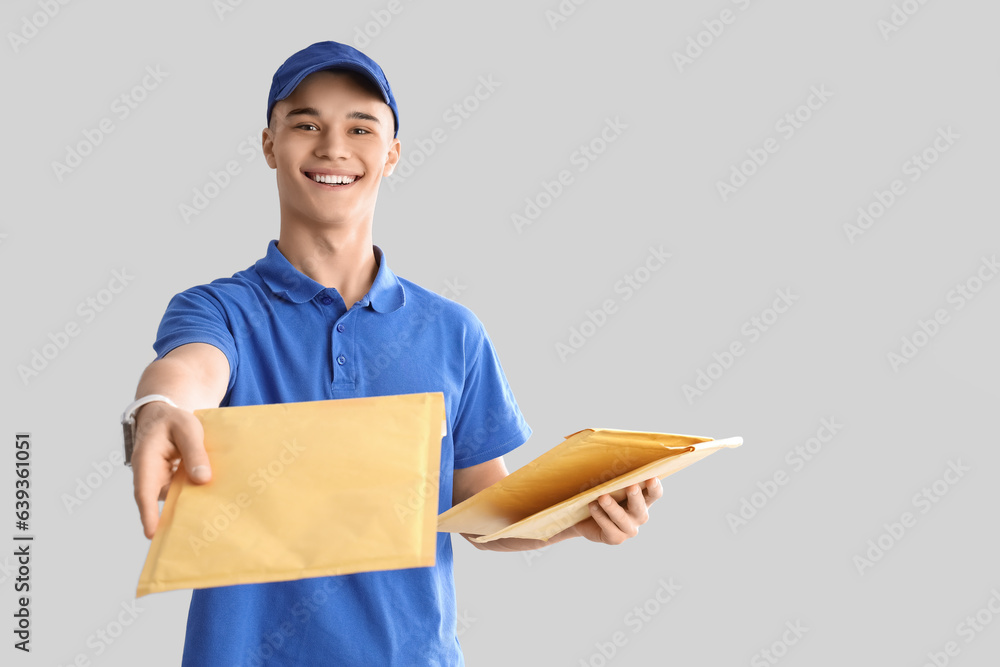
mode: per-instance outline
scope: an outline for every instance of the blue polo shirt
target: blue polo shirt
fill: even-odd
[[[231,372],[223,406],[252,405],[439,391],[444,395],[449,429],[442,442],[439,490],[439,513],[452,506],[453,470],[480,464],[509,452],[524,443],[532,432],[517,406],[493,345],[480,321],[469,309],[393,274],[380,247],[372,246],[380,268],[369,292],[348,310],[336,289],[322,286],[292,267],[272,240],[263,259],[232,277],[188,289],[172,298],[161,322],[154,347],[159,359],[181,344],[200,342],[217,346],[228,358]],[[450,533],[437,533],[436,566],[194,590],[188,616],[183,665],[195,667],[322,666],[465,665],[456,633],[457,610],[453,578],[453,555]]]

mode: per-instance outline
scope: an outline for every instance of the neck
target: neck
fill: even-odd
[[[300,230],[282,225],[277,246],[282,254],[296,269],[325,287],[335,288],[342,297],[348,309],[368,292],[378,272],[378,265],[374,252],[370,225],[362,228],[345,228],[326,230]]]

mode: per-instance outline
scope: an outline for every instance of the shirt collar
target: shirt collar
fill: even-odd
[[[307,276],[291,265],[277,247],[277,240],[272,240],[268,246],[266,256],[256,262],[255,269],[274,294],[295,303],[305,303],[327,288]],[[373,244],[373,248],[379,268],[375,279],[367,294],[359,301],[363,305],[371,305],[374,310],[381,313],[393,312],[405,304],[405,295],[403,287],[397,276],[390,269],[381,248]]]

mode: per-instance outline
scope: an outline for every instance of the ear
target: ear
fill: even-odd
[[[382,174],[383,178],[392,174],[394,169],[400,158],[400,153],[401,145],[398,138],[393,138],[387,153],[386,159]]]
[[[276,169],[277,165],[273,150],[273,131],[269,128],[265,128],[262,132],[262,151],[266,161],[270,168]]]

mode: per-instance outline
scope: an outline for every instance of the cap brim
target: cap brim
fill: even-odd
[[[333,69],[340,69],[353,71],[364,76],[378,88],[382,95],[383,101],[391,107],[389,94],[386,88],[373,71],[357,63],[347,63],[337,60],[317,63],[303,70],[281,88],[275,97],[274,102],[268,112],[269,119],[275,105],[280,101],[288,97],[307,76],[318,71]],[[394,111],[394,122],[398,124]]]

